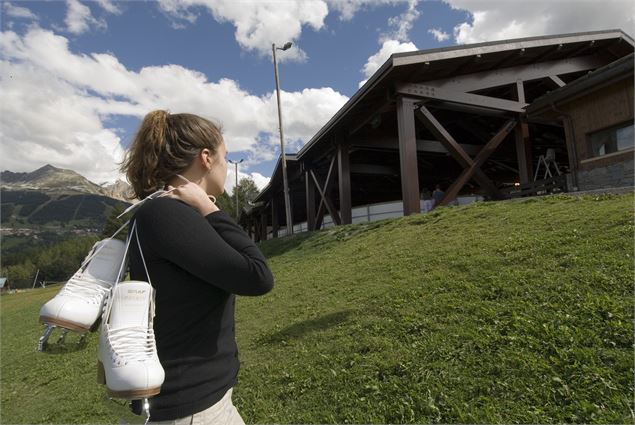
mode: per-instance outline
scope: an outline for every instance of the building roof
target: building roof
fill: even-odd
[[[344,117],[357,109],[363,109],[363,100],[374,100],[368,98],[386,98],[386,93],[393,89],[394,81],[405,81],[418,82],[456,75],[460,75],[540,61],[548,57],[551,60],[595,53],[602,49],[607,50],[610,45],[625,43],[631,53],[635,44],[634,40],[619,29],[514,39],[393,54],[308,142],[297,152],[297,158],[301,160],[317,145],[331,133]],[[624,54],[615,54],[617,59]]]
[[[596,90],[608,84],[627,78],[632,78],[634,69],[634,54],[632,53],[605,66],[591,72],[564,86],[559,88],[536,99],[526,109],[528,115],[538,115],[551,108],[551,106],[564,101],[570,101],[580,96],[587,94],[591,91]]]

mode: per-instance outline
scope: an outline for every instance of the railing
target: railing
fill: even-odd
[[[403,216],[403,205],[402,201],[394,201],[390,202],[373,204],[352,208],[352,224],[376,221],[391,218],[398,218]],[[478,201],[485,200],[482,196],[475,195],[473,196],[463,196],[456,199],[451,205],[463,205]],[[324,229],[334,227],[335,225],[330,215],[325,214],[322,225],[320,229]],[[432,208],[432,200],[420,200],[421,213],[429,212]],[[308,228],[307,222],[302,222],[293,226],[294,233],[306,232]],[[280,227],[278,231],[278,237],[286,236],[286,227]],[[267,234],[268,239],[272,238],[272,233],[270,230]]]
[[[501,191],[512,198],[515,198],[527,196],[533,196],[567,192],[567,182],[566,175],[563,174],[552,178],[532,182],[509,188],[502,189]]]

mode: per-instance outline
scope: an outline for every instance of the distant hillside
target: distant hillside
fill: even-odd
[[[39,190],[44,191],[57,190],[61,190],[65,192],[78,192],[104,195],[103,188],[96,184],[91,182],[76,172],[71,170],[57,168],[48,164],[30,173],[16,173],[9,171],[3,171],[0,175],[0,179],[3,188],[19,190]]]
[[[633,236],[633,194],[591,196],[554,196],[507,202],[481,202],[459,207],[439,208],[430,213],[334,228],[266,241],[260,244],[275,278],[274,291],[262,297],[236,297],[236,335],[242,364],[233,399],[246,423],[448,423],[544,423],[633,424]],[[44,327],[36,323],[40,307],[60,288],[55,287],[2,296],[0,347],[2,401],[0,411],[3,423],[123,423],[143,423],[143,417],[130,421],[126,407],[107,399],[104,388],[95,383],[95,356],[98,334],[89,335],[86,346],[76,347],[77,335],[69,334],[66,347],[55,346],[45,355],[34,350]]]
[[[76,194],[48,193],[35,190],[9,190],[1,189],[2,223],[14,227],[28,226],[32,225],[41,226],[56,226],[82,228],[102,226],[114,207],[126,203],[106,196],[93,194]]]
[[[1,221],[4,227],[33,228],[39,226],[53,227],[88,228],[102,227],[114,207],[128,202],[122,202],[124,193],[129,186],[124,182],[120,181],[105,187],[99,186],[72,170],[62,169],[50,165],[46,165],[30,173],[19,173],[4,171],[0,174],[1,208]]]
[[[122,209],[130,203],[122,200],[126,184],[118,182],[108,187],[99,186],[74,171],[47,165],[32,172],[22,173],[7,171],[0,172],[0,221],[2,225],[2,255],[11,254],[10,258],[19,258],[20,253],[27,247],[44,246],[67,239],[75,235],[96,234],[102,231],[107,220],[116,208]]]

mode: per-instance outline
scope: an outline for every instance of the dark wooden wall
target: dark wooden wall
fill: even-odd
[[[558,107],[571,115],[574,128],[576,150],[578,157],[578,168],[582,170],[611,165],[632,158],[634,154],[631,150],[604,158],[599,158],[591,162],[580,163],[580,161],[591,158],[590,146],[587,134],[632,120],[634,116],[634,92],[633,79],[629,78],[600,89]]]

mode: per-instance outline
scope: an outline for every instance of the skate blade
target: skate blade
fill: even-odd
[[[132,400],[136,399],[149,398],[156,395],[160,393],[161,387],[138,390],[118,391],[112,390],[106,386],[107,394],[112,397],[125,399]]]
[[[90,326],[88,328],[83,325],[78,324],[71,322],[45,316],[39,316],[39,322],[44,324],[51,325],[61,328],[67,329],[71,331],[84,333],[93,330]]]

